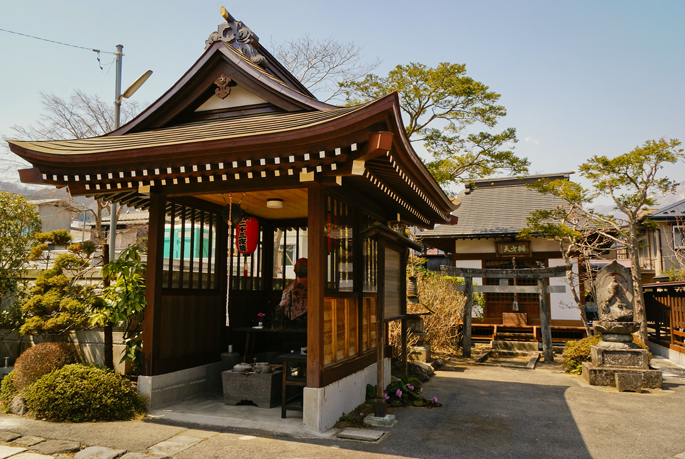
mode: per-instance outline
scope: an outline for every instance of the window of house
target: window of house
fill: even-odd
[[[685,226],[673,226],[673,237],[674,249],[685,249]]]

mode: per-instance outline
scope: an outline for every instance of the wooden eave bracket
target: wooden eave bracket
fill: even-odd
[[[326,176],[360,176],[364,174],[365,170],[365,163],[390,151],[392,147],[394,136],[393,132],[385,131],[370,133],[368,142],[365,149],[357,156],[351,156],[346,162],[339,165],[335,171],[329,171],[324,174]]]
[[[40,170],[36,167],[32,168],[26,169],[20,169],[18,170],[21,183],[34,184],[46,184],[45,180],[43,180]]]

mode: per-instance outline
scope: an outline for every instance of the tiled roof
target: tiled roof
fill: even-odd
[[[494,185],[490,180],[490,186],[476,186],[471,190],[466,189],[457,195],[462,204],[451,215],[458,217],[458,223],[453,225],[438,225],[432,230],[422,232],[421,236],[425,238],[464,237],[483,237],[515,234],[527,225],[527,218],[533,210],[546,209],[551,209],[562,203],[562,199],[546,194],[542,194],[525,186],[524,181],[513,183],[509,180],[505,185]]]
[[[9,143],[40,153],[68,155],[77,155],[146,148],[251,136],[301,129],[338,118],[362,108],[369,104],[350,107],[344,107],[324,112],[306,112],[266,114],[236,118],[219,119],[192,123],[149,131],[118,136],[105,136],[83,139],[51,141],[9,141]]]
[[[685,219],[685,200],[682,200],[669,205],[654,211],[648,217],[654,220],[668,220]]]

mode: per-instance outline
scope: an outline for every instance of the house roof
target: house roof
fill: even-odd
[[[31,200],[27,201],[37,207],[46,205],[50,205],[56,207],[61,207],[71,212],[80,212],[80,210],[63,199],[55,198]]]
[[[478,180],[457,195],[462,204],[451,214],[457,218],[457,223],[450,225],[436,225],[434,229],[420,233],[422,238],[430,243],[430,239],[449,239],[513,236],[527,225],[527,219],[533,210],[551,209],[563,203],[561,199],[548,194],[542,194],[526,186],[526,184],[542,179],[568,179],[571,172],[528,176],[519,179],[511,177]]]
[[[685,200],[682,200],[669,205],[668,205],[656,210],[652,211],[649,215],[645,216],[652,220],[657,221],[672,221],[685,220]]]

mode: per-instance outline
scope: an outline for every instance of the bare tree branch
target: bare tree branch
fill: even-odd
[[[378,67],[382,61],[378,58],[369,62],[364,61],[362,52],[363,47],[351,43],[341,43],[332,38],[315,39],[307,35],[303,37],[288,41],[282,41],[277,43],[271,42],[270,47],[274,55],[305,87],[325,101],[330,101],[341,94],[341,85],[343,81],[355,80],[364,76]]]

